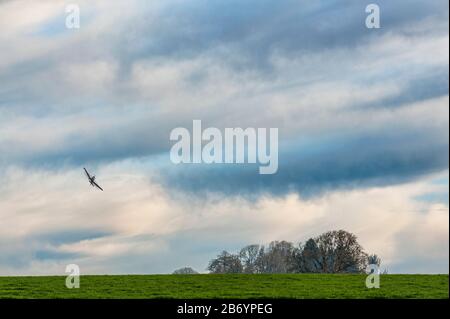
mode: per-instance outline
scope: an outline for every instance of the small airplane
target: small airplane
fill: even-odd
[[[88,178],[91,185],[91,186],[96,187],[102,191],[104,190],[95,182],[95,175],[91,176],[86,169],[85,167],[84,170]]]

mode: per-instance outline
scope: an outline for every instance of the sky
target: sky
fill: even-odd
[[[287,240],[298,243],[330,230],[344,229],[355,234],[366,251],[382,257],[382,268],[392,273],[449,273],[449,57],[448,0],[377,0],[381,12],[380,29],[369,29],[365,26],[367,1],[239,0],[186,0],[44,1],[2,0],[0,10],[0,275],[63,275],[67,264],[78,264],[82,274],[169,273],[185,265],[205,273],[208,262],[223,250],[235,252],[247,244],[266,244],[274,240]],[[190,129],[197,118],[206,127],[279,128],[279,166],[276,175],[260,175],[255,165],[175,164],[170,161],[170,131],[178,126]],[[65,5],[73,3],[80,6],[80,29],[67,29]],[[84,175],[83,166],[95,174],[104,192],[91,188]]]

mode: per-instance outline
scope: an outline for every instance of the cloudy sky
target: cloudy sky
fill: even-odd
[[[356,234],[367,252],[379,254],[390,273],[449,273],[449,59],[448,0],[377,0],[381,10],[381,29],[367,29],[365,25],[367,1],[239,0],[155,0],[75,1],[81,8],[81,29],[66,29],[65,1],[0,0],[0,275],[25,274],[64,274],[65,264],[78,263],[82,273],[169,273],[182,266],[191,266],[203,273],[209,260],[223,249],[233,252],[244,245],[286,239],[297,243],[331,229],[344,229]],[[279,173],[259,176],[257,165],[176,165],[170,162],[170,130],[180,126],[190,128],[194,119],[200,119],[205,127],[279,128]],[[104,193],[90,187],[81,168],[85,167],[95,173]]]

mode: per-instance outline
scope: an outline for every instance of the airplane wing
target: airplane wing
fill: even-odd
[[[84,170],[88,178],[91,179],[91,177],[87,170],[86,169],[85,167]]]
[[[94,181],[91,182],[96,186],[96,187],[102,191],[104,190]]]

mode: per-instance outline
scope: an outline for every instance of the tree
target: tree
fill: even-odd
[[[310,257],[314,259],[312,262],[317,265],[322,273],[364,273],[367,265],[367,255],[363,250],[362,246],[357,242],[357,238],[355,235],[343,230],[339,230],[337,231],[330,231],[323,234],[314,239],[318,249],[318,254],[314,254]]]
[[[241,249],[240,254],[239,252],[239,257],[244,268],[242,272],[250,274],[259,273],[259,268],[257,263],[259,255],[260,255],[260,246],[255,244],[256,245],[249,245]]]
[[[211,260],[207,268],[211,273],[220,274],[230,274],[241,273],[243,272],[243,268],[242,264],[238,255],[234,255],[227,252],[228,251],[224,251],[218,255],[216,259]]]
[[[367,260],[367,262],[370,266],[370,264],[377,265],[375,266],[380,267],[381,263],[381,258],[375,254],[371,254],[373,255],[368,255]]]
[[[262,253],[260,252],[258,259],[258,265],[260,273],[288,273],[292,271],[293,260],[294,252],[294,247],[292,243],[285,241],[274,241],[269,244],[268,249]]]
[[[259,250],[257,259],[255,263],[256,265],[256,272],[259,273],[265,273],[266,269],[265,263],[265,247],[262,245]]]
[[[323,266],[322,268],[323,261],[320,254],[320,251],[314,239],[310,239],[303,245],[299,244],[299,247],[294,250],[293,263],[293,272],[302,273],[321,273]]]
[[[173,274],[183,274],[181,275],[188,274],[197,274],[199,273],[192,268],[190,267],[184,267],[179,269],[178,269],[173,272]]]

